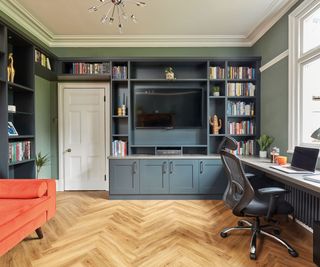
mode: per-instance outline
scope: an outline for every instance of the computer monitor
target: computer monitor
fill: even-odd
[[[294,152],[291,164],[291,166],[309,171],[314,172],[316,168],[318,156],[319,156],[319,149],[313,148],[309,148],[296,146]]]

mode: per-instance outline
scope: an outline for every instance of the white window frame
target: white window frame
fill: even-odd
[[[307,144],[302,142],[302,129],[301,124],[302,116],[301,112],[302,100],[302,95],[301,91],[302,85],[302,66],[312,59],[319,57],[320,50],[320,46],[316,47],[309,51],[303,53],[302,47],[303,41],[301,37],[303,24],[304,19],[312,12],[320,6],[320,0],[306,0],[289,15],[289,64],[288,68],[289,72],[289,105],[288,138],[288,152],[293,154],[294,147],[298,145],[313,147],[320,147],[320,145],[314,144]]]

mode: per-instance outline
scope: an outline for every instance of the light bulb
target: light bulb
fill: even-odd
[[[136,5],[140,7],[145,7],[146,5],[146,3],[144,2],[138,1],[137,0]]]
[[[109,24],[111,25],[112,23],[113,25],[114,19],[112,16],[109,20]]]
[[[135,23],[137,23],[137,20],[135,16],[133,15],[131,15],[131,20]]]
[[[90,12],[93,12],[98,11],[98,8],[95,6],[93,6],[87,10]]]
[[[123,31],[122,32],[123,28],[123,27],[121,23],[118,25],[119,33],[122,33]]]
[[[104,24],[107,22],[108,18],[108,16],[106,15],[101,18],[101,23]]]

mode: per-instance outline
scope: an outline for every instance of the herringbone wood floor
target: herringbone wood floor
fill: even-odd
[[[114,266],[118,267],[125,266],[216,266],[221,267],[278,266],[312,266],[312,235],[293,222],[282,220],[281,225],[284,230],[281,235],[294,246],[300,253],[300,258],[292,258],[283,247],[266,238],[258,244],[258,261],[251,261],[248,256],[249,242],[249,233],[234,233],[224,240],[220,237],[219,232],[223,226],[231,226],[236,224],[237,220],[229,210],[225,208],[222,201],[112,201],[106,200],[106,194],[101,192],[66,192],[57,194],[57,215],[43,227],[45,238],[41,240],[36,239],[36,235],[32,234],[28,239],[22,242],[5,255],[0,258],[0,267],[7,267],[11,266],[20,267],[39,266],[48,267],[52,266],[93,267]]]

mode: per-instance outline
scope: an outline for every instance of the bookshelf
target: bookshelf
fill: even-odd
[[[35,125],[34,86],[34,77],[35,73],[34,54],[34,46],[29,42],[15,32],[9,29],[4,25],[0,25],[0,88],[0,98],[1,108],[0,123],[1,127],[0,134],[0,178],[35,178]],[[8,81],[7,72],[7,59],[10,53],[13,53],[15,74],[14,81]],[[8,122],[12,122],[18,134],[17,136],[9,136],[7,128]],[[15,106],[15,111],[8,111],[8,105]]]

